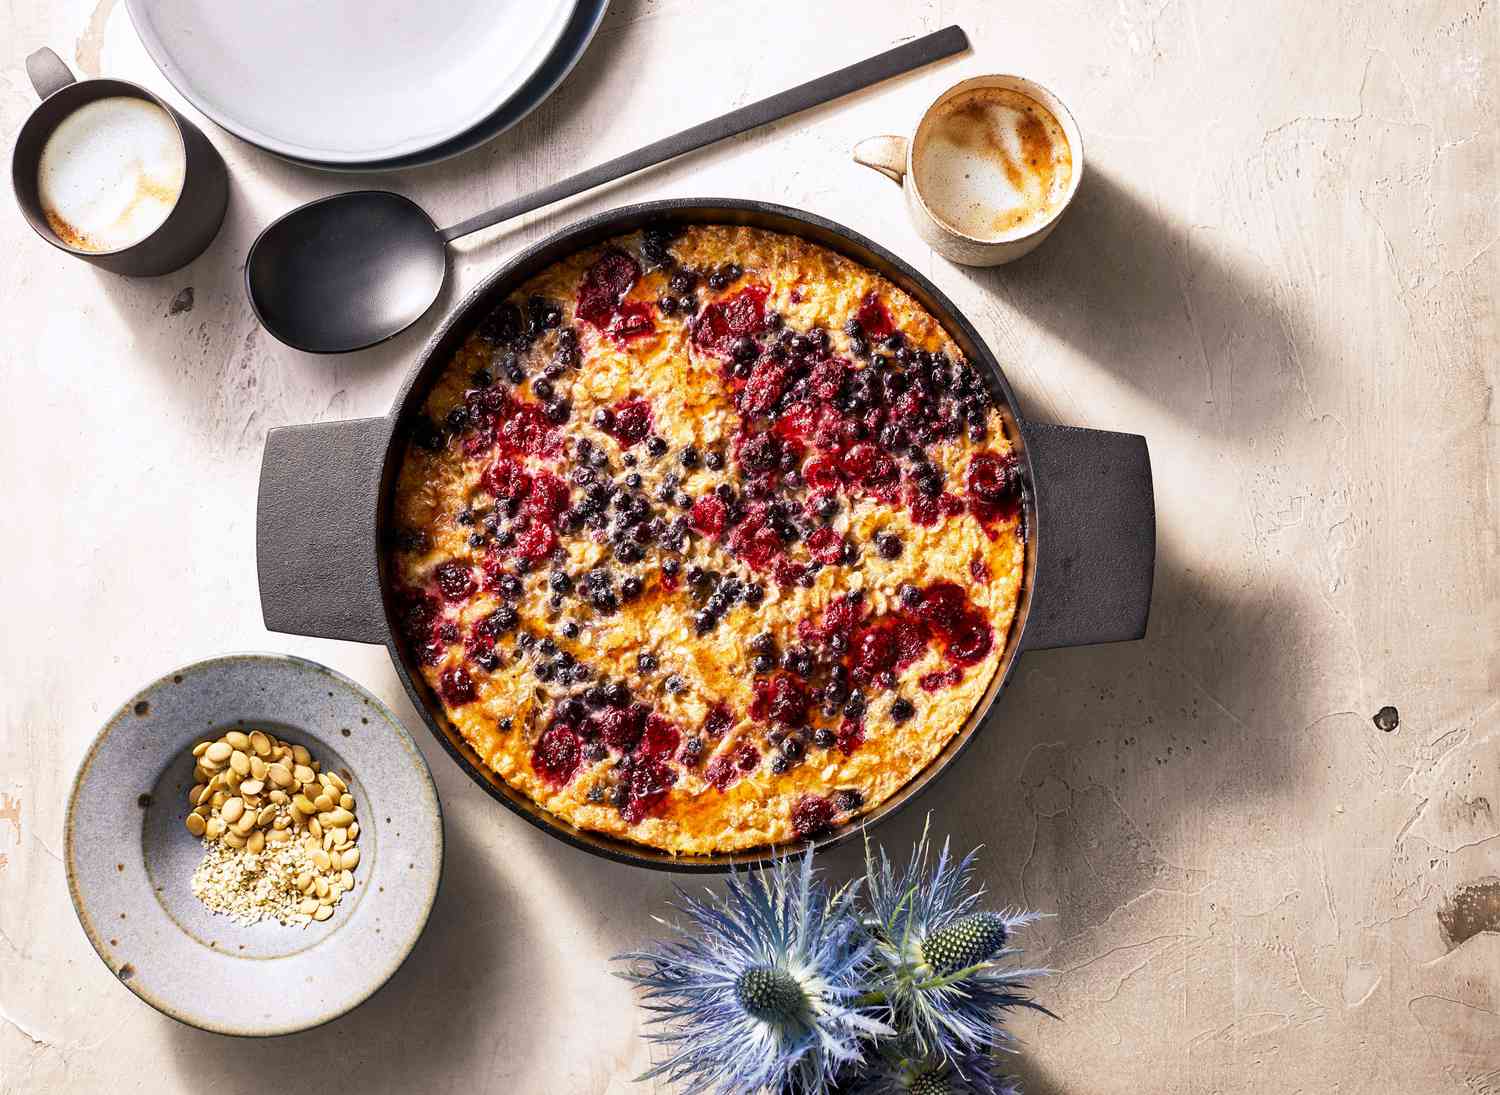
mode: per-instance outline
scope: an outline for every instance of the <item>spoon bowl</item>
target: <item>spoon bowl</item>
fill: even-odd
[[[447,275],[446,244],[436,225],[420,206],[396,193],[370,190],[336,194],[296,208],[266,227],[251,247],[245,269],[248,296],[259,321],[281,341],[297,349],[318,353],[339,353],[364,348],[391,338],[420,318],[437,299]]]

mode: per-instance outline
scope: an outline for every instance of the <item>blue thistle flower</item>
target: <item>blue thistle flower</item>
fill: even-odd
[[[831,1089],[837,1071],[861,1059],[860,1039],[893,1033],[871,1013],[874,1006],[860,1001],[871,946],[853,909],[855,884],[830,894],[813,871],[811,850],[799,862],[783,857],[757,873],[728,879],[723,897],[710,892],[706,900],[695,900],[679,888],[675,909],[690,921],[691,931],[676,925],[680,939],[616,957],[632,966],[619,974],[643,991],[644,1007],[654,1013],[647,1038],[670,1049],[671,1055],[639,1078],[665,1077],[691,1093],[714,1091],[726,1095],[766,1091],[823,1095]]]
[[[880,999],[888,1009],[887,1019],[906,1038],[910,1059],[926,1059],[955,1068],[992,1048],[1009,1049],[1009,1036],[999,1025],[1006,1010],[1025,1006],[1052,1014],[1029,998],[1027,980],[1046,974],[1046,970],[1014,968],[1008,962],[1019,950],[1007,945],[1015,932],[1039,917],[1019,911],[993,912],[974,908],[984,891],[973,880],[974,851],[954,864],[946,840],[933,865],[925,828],[906,868],[899,873],[881,849],[878,864],[866,845],[866,882],[870,919],[867,928],[874,940],[867,998]]]
[[[851,1095],[1022,1095],[1019,1081],[1004,1074],[993,1052],[977,1052],[949,1061],[908,1053],[899,1045],[878,1055],[874,1062],[849,1088]]]

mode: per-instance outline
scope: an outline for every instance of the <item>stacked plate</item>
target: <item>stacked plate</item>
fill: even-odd
[[[132,20],[152,58],[181,95],[227,131],[288,160],[331,171],[386,171],[431,163],[460,154],[500,134],[536,108],[572,70],[597,30],[610,0],[395,0],[266,0],[250,5],[210,0],[126,0]]]

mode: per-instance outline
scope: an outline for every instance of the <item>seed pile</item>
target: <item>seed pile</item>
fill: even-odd
[[[305,747],[284,742],[259,730],[246,733],[237,730],[194,746],[194,785],[187,795],[192,809],[184,821],[189,832],[204,840],[205,854],[192,879],[192,891],[208,908],[247,925],[272,917],[287,925],[327,920],[344,893],[353,887],[353,873],[360,860],[355,800],[345,781],[336,772],[324,772]]]

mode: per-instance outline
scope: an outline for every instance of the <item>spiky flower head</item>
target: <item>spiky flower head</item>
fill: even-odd
[[[995,1047],[1008,1049],[1008,1036],[999,1025],[1006,1011],[1019,1006],[1044,1010],[1029,999],[1027,982],[1047,971],[1016,968],[1010,962],[1018,950],[1008,945],[1015,931],[1036,919],[1035,913],[979,911],[975,907],[984,890],[973,881],[974,851],[955,864],[946,841],[933,864],[926,829],[907,866],[899,872],[881,849],[877,863],[867,844],[867,902],[871,913],[868,928],[874,940],[869,988],[884,998],[890,1023],[907,1039],[910,1057],[950,1066]]]
[[[620,975],[642,990],[646,1008],[654,1013],[647,1037],[668,1049],[670,1055],[640,1078],[662,1077],[682,1085],[684,1093],[715,1092],[725,1095],[764,1091],[822,1095],[831,1089],[836,1071],[860,1058],[860,1038],[893,1033],[874,1016],[874,1006],[857,1003],[871,946],[853,910],[855,885],[830,893],[815,874],[810,851],[798,860],[782,857],[760,872],[728,879],[725,892],[697,900],[681,890],[675,908],[688,923],[675,926],[678,939],[617,957],[628,966]]]
[[[899,1044],[878,1055],[871,1065],[849,1088],[851,1095],[1021,1095],[1020,1082],[1004,1074],[995,1055],[989,1052],[972,1053],[952,1061],[910,1054]]]

